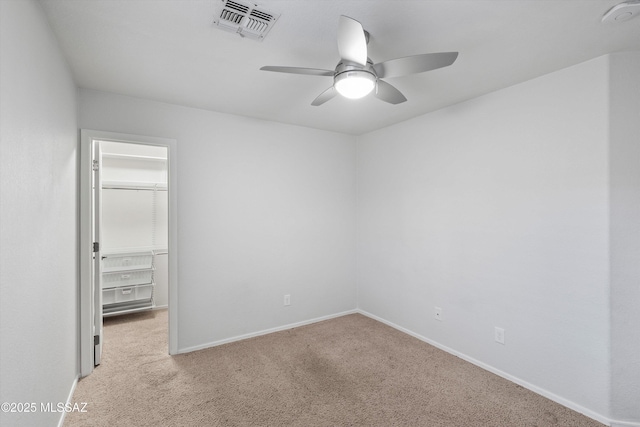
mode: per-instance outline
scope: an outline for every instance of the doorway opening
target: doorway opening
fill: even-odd
[[[177,353],[177,267],[176,146],[176,140],[85,130],[81,130],[81,200],[80,301],[80,362],[81,377],[90,374],[101,361],[103,338],[103,318],[162,308],[168,308],[169,354]]]

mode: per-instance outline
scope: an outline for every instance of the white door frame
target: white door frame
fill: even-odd
[[[92,210],[91,214],[92,224],[92,238],[93,242],[100,242],[97,248],[92,248],[92,310],[94,345],[94,365],[99,365],[101,361],[103,336],[103,319],[102,284],[102,242],[101,227],[102,229],[102,168],[98,167],[93,169],[92,182]],[[91,141],[92,159],[92,164],[95,165],[102,161],[102,150],[100,142]]]
[[[94,293],[92,276],[93,250],[92,225],[93,208],[91,203],[92,185],[92,149],[93,141],[109,141],[162,146],[167,147],[168,179],[168,251],[169,273],[168,296],[169,323],[168,330],[169,354],[178,354],[178,294],[177,290],[178,278],[177,207],[177,140],[171,139],[81,129],[80,141],[80,241],[79,252],[80,280],[79,299],[80,327],[79,334],[80,362],[80,377],[88,376],[94,370],[94,334],[93,330],[94,308]]]

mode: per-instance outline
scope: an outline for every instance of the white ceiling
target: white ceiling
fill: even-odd
[[[264,41],[260,42],[221,30],[212,23],[223,6],[220,0],[41,0],[46,14],[68,60],[77,84],[82,87],[193,107],[351,134],[361,134],[609,53],[628,50],[640,50],[640,17],[616,24],[601,24],[602,15],[622,0],[432,0],[416,1],[394,0],[253,0],[265,9],[282,15]],[[267,72],[258,70],[262,65],[281,65],[333,69],[338,61],[336,34],[340,14],[359,20],[370,34],[369,55],[374,62],[422,53],[458,50],[460,56],[452,66],[416,75],[386,79],[408,97],[408,102],[393,106],[370,96],[356,101],[337,97],[317,108],[310,105],[316,96],[332,84],[332,78]]]

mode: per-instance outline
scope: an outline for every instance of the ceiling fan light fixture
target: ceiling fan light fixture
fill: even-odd
[[[444,52],[430,53],[398,58],[374,64],[368,56],[367,46],[369,39],[369,35],[358,21],[341,14],[339,23],[337,43],[340,59],[334,71],[323,69],[282,66],[263,66],[260,70],[297,74],[323,76],[333,76],[333,85],[324,91],[313,100],[311,105],[317,107],[332,99],[339,94],[349,99],[356,99],[364,97],[371,93],[374,89],[376,98],[389,104],[396,105],[407,101],[406,97],[395,87],[382,79],[389,77],[397,77],[429,71],[452,65],[458,56],[458,52]]]
[[[376,78],[373,74],[367,71],[359,70],[340,73],[334,77],[334,87],[339,94],[349,99],[358,99],[367,95],[375,88]]]

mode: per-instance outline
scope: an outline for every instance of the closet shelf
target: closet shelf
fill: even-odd
[[[167,191],[167,183],[141,182],[137,182],[115,181],[102,181],[102,189],[116,189],[139,190],[150,190]]]
[[[163,157],[150,156],[142,155],[124,154],[108,153],[102,153],[102,158],[119,159],[143,160],[150,161],[159,161],[163,162],[167,161],[167,158]]]
[[[150,301],[142,304],[138,306],[131,308],[124,308],[114,305],[110,307],[108,306],[103,309],[103,317],[107,317],[132,313],[150,310],[156,308],[154,301]]]

